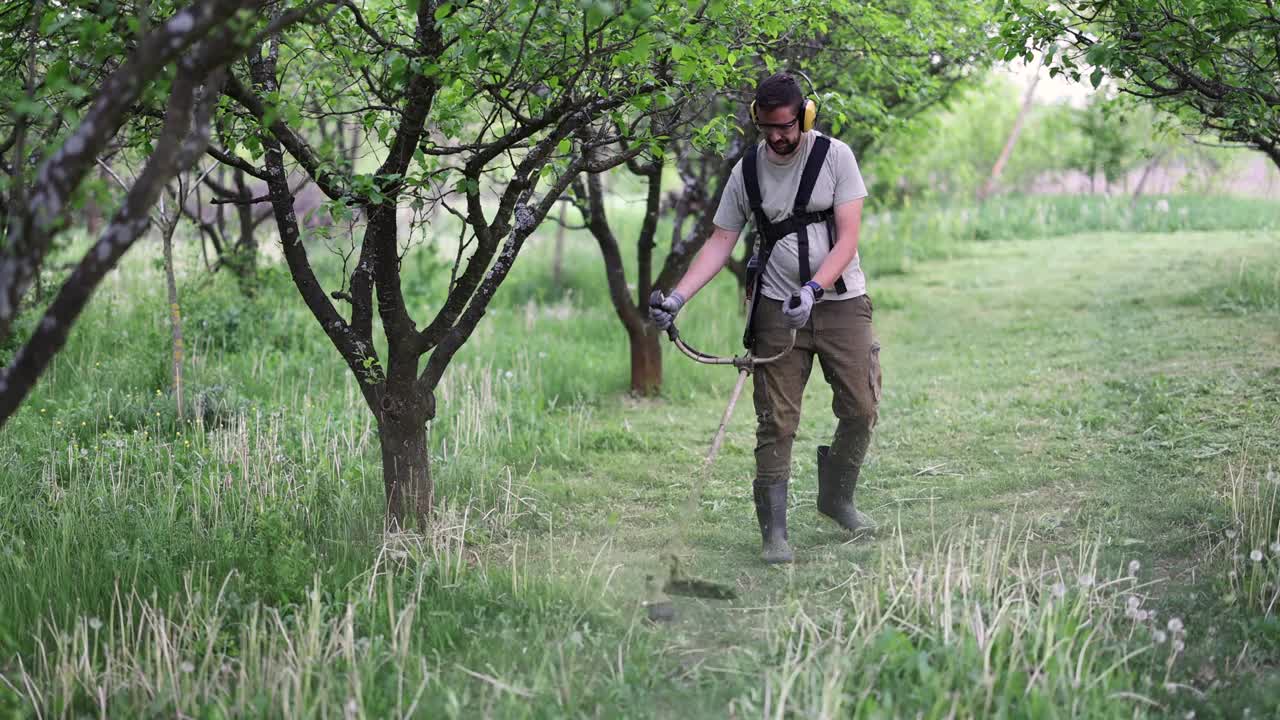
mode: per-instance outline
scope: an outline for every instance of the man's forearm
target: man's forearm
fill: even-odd
[[[825,258],[818,271],[814,274],[813,279],[820,286],[825,289],[833,286],[836,280],[850,263],[857,252],[858,242],[858,234],[856,230],[846,234],[842,233],[835,246]]]
[[[836,242],[812,279],[825,289],[833,286],[836,280],[852,261],[857,252],[860,232],[861,200],[848,203],[849,207],[841,206],[836,213]]]
[[[673,289],[686,299],[690,299],[716,275],[726,264],[738,239],[739,233],[716,227],[711,236],[699,251],[685,274]]]

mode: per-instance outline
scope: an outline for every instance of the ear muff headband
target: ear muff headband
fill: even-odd
[[[807,96],[802,99],[801,128],[804,133],[813,129],[816,123],[818,107],[815,101]],[[799,75],[804,78],[809,87],[812,94],[816,94],[812,83],[808,76],[802,72],[788,69],[787,74],[794,76]],[[754,123],[758,123],[756,104],[754,99],[749,107],[750,120]]]

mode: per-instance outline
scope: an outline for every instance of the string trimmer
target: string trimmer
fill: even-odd
[[[735,599],[736,591],[731,587],[686,576],[681,572],[677,550],[681,547],[690,520],[698,510],[702,488],[708,479],[712,465],[722,445],[728,425],[749,374],[759,367],[776,361],[787,354],[794,346],[797,331],[792,330],[789,344],[781,352],[765,357],[756,357],[751,349],[741,356],[725,357],[712,355],[699,351],[684,341],[674,322],[666,330],[669,338],[681,352],[698,363],[712,365],[731,365],[738,369],[738,377],[714,438],[702,464],[699,480],[692,486],[670,550],[662,555],[668,566],[668,579],[659,591],[653,578],[649,577],[649,600],[646,604],[651,620],[670,620],[674,618],[674,608],[665,594],[717,599]],[[792,303],[797,303],[799,298],[793,298]]]

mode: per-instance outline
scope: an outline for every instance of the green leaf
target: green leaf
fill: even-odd
[[[1090,81],[1093,87],[1097,90],[1103,78],[1103,70],[1099,67],[1094,70],[1090,77]]]

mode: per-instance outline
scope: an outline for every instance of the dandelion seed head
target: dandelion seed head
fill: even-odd
[[[1139,560],[1131,560],[1128,565],[1128,570],[1130,575],[1135,575],[1139,570],[1141,566]]]
[[[1092,586],[1094,582],[1094,578],[1092,574],[1081,574],[1078,579],[1078,581],[1081,587],[1088,587]]]
[[[181,663],[180,668],[182,672],[188,674],[194,671],[195,667],[190,661],[185,661]]]
[[[1237,535],[1237,531],[1233,529],[1229,529],[1225,532],[1227,539],[1234,539]]]
[[[1263,558],[1263,554],[1261,550],[1256,549],[1251,552],[1249,557],[1254,563],[1261,562]]]
[[[1051,589],[1053,596],[1057,598],[1061,598],[1065,596],[1066,592],[1066,587],[1064,583],[1060,582],[1055,582]]]
[[[1174,640],[1173,644],[1173,648],[1175,652],[1180,653],[1185,649],[1185,645],[1183,641],[1179,639],[1180,640]]]
[[[1271,544],[1270,547],[1271,552],[1274,554],[1280,555],[1280,540]]]
[[[1156,630],[1153,634],[1154,641],[1158,644],[1163,644],[1167,639],[1167,635],[1164,631],[1160,630]]]
[[[100,630],[103,625],[102,621],[98,617],[93,617],[88,620],[88,625],[92,630],[96,631]]]
[[[1184,628],[1182,621],[1177,617],[1169,619],[1167,626],[1169,631],[1175,633],[1181,632]]]

